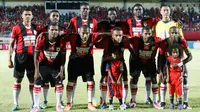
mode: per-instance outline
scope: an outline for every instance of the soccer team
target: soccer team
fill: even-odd
[[[72,18],[68,27],[67,28],[60,26],[59,21],[60,14],[57,10],[53,10],[50,12],[49,23],[46,27],[39,29],[31,23],[33,16],[31,10],[25,9],[22,13],[23,22],[13,27],[9,48],[8,67],[10,68],[14,68],[14,76],[15,80],[13,88],[13,92],[14,106],[13,111],[19,110],[19,96],[21,89],[21,84],[26,70],[26,72],[29,82],[29,89],[32,100],[32,108],[31,112],[38,112],[47,106],[48,102],[48,98],[49,82],[51,87],[55,87],[56,101],[56,111],[60,112],[69,111],[72,107],[74,97],[77,83],[77,77],[82,76],[83,82],[87,82],[88,100],[88,109],[92,111],[98,110],[95,107],[95,89],[94,70],[93,49],[94,45],[96,48],[103,49],[103,53],[101,61],[101,75],[99,87],[100,89],[100,108],[103,109],[107,108],[114,111],[113,100],[114,95],[119,101],[121,111],[122,110],[136,107],[136,97],[138,89],[138,85],[137,84],[142,70],[145,78],[146,98],[145,103],[149,104],[158,109],[165,109],[165,98],[167,89],[167,85],[169,83],[170,109],[174,109],[177,101],[178,110],[190,108],[188,104],[188,74],[185,64],[192,60],[192,56],[182,32],[181,28],[182,26],[181,22],[170,17],[170,7],[164,4],[160,6],[161,19],[157,18],[147,18],[143,17],[143,13],[144,9],[142,5],[138,4],[134,5],[133,10],[133,17],[125,20],[117,20],[117,11],[113,8],[108,9],[108,19],[97,22],[95,18],[89,17],[89,4],[85,3],[80,5],[81,16]],[[63,81],[65,76],[66,44],[69,42],[71,46],[71,50],[69,58],[67,72],[68,70],[66,90],[67,92],[66,99],[66,107],[64,108],[62,98],[64,87]],[[129,75],[131,76],[129,84],[131,93],[130,105],[127,101],[128,87],[128,73],[124,57],[124,50],[126,49],[130,50],[129,65]],[[42,91],[44,96],[44,105],[40,106],[40,99]],[[12,55],[15,50],[14,65],[12,59]],[[153,95],[153,100],[150,99],[151,88]],[[109,106],[107,106],[106,98],[108,94]],[[174,98],[176,102],[174,104]]]

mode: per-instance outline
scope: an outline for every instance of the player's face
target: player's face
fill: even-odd
[[[111,10],[109,11],[108,12],[108,17],[111,21],[115,21],[115,20],[117,16],[116,11]]]
[[[57,22],[55,23],[59,22],[59,16],[60,16],[58,12],[52,12],[50,15],[50,21],[53,22]]]
[[[152,31],[150,30],[144,30],[142,34],[144,43],[147,43],[152,36]]]
[[[89,14],[89,10],[90,12],[89,7],[88,5],[84,5],[82,6],[81,7],[81,12],[82,16],[88,16]]]
[[[134,11],[134,16],[138,16],[136,17],[141,16],[142,16],[143,12],[143,8],[140,6],[135,6],[134,9],[133,13]]]
[[[178,28],[171,28],[169,34],[171,39],[172,38],[178,38]]]
[[[173,58],[177,58],[179,55],[179,51],[176,47],[175,49],[172,49],[172,56]]]
[[[115,42],[120,43],[122,41],[123,33],[121,29],[120,31],[114,30],[112,36],[112,37],[114,41]]]
[[[90,28],[81,28],[80,35],[81,38],[83,42],[86,42],[88,39],[90,34],[89,29]]]
[[[167,6],[163,6],[161,9],[160,14],[161,12],[162,17],[169,17],[170,15],[170,8]]]
[[[49,35],[49,40],[51,40],[55,39],[58,35],[59,33],[58,26],[50,26],[48,31]]]
[[[30,11],[25,11],[22,13],[22,17],[23,21],[30,22],[31,22],[31,21],[33,17],[32,12]]]

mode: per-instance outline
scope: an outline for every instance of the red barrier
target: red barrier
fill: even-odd
[[[8,45],[10,44],[3,44],[3,50],[8,50]]]
[[[0,44],[0,50],[3,50],[3,46],[4,45]]]
[[[200,31],[196,32],[183,32],[184,34],[185,39],[188,41],[195,41],[200,40]]]

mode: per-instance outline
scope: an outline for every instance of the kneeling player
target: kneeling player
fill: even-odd
[[[183,92],[182,88],[182,84],[183,76],[182,69],[184,69],[180,66],[176,66],[176,64],[178,65],[182,65],[183,63],[181,62],[182,52],[181,46],[177,44],[173,44],[175,45],[171,45],[170,50],[170,52],[169,50],[171,56],[168,57],[166,62],[167,72],[167,78],[166,80],[169,84],[170,93],[169,91],[170,97],[170,103],[171,103],[169,107],[170,109],[174,109],[174,94],[176,90],[176,93],[178,97],[178,109],[181,110],[183,109],[182,100],[182,93],[183,95],[182,90]]]
[[[50,23],[48,30],[48,34],[43,34],[43,36],[39,38],[38,39],[36,44],[34,60],[35,66],[35,74],[34,79],[35,77],[34,94],[34,103],[35,101],[34,107],[31,112],[39,112],[39,105],[41,93],[41,85],[43,85],[45,83],[49,83],[49,82],[52,78],[56,85],[56,99],[57,101],[56,106],[56,110],[59,112],[63,112],[63,110],[61,107],[61,99],[63,87],[62,86],[62,82],[64,66],[65,62],[66,48],[65,42],[63,38],[58,36],[58,34],[59,30],[58,25],[52,23],[51,25]]]
[[[158,95],[158,88],[157,81],[156,77],[157,77],[156,71],[155,56],[157,51],[158,45],[155,41],[156,37],[155,39],[152,35],[152,30],[148,27],[144,27],[142,30],[142,34],[141,38],[132,40],[131,44],[132,43],[135,49],[135,54],[133,54],[131,54],[130,59],[130,74],[132,78],[132,79],[130,82],[131,91],[132,97],[132,102],[130,106],[133,108],[136,106],[136,96],[138,88],[137,85],[140,76],[140,72],[142,71],[146,79],[147,76],[148,77],[151,79],[152,83],[153,101],[153,105],[154,107],[159,109],[160,107],[160,106],[157,101]],[[139,65],[135,66],[136,62]],[[134,59],[134,55],[137,57],[135,58]]]
[[[123,54],[124,53],[119,50],[115,50],[111,55],[112,59],[106,64],[106,70],[108,73],[108,85],[109,100],[110,104],[109,106],[109,110],[114,110],[113,101],[113,99],[114,95],[117,99],[118,98],[120,104],[120,108],[121,110],[125,110],[127,108],[124,108],[122,100],[123,96],[123,92],[122,94],[123,88],[122,81],[124,73],[124,65],[122,60],[121,59],[123,55]]]

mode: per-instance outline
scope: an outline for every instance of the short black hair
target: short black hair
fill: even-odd
[[[60,15],[59,11],[54,9],[54,10],[51,11],[50,14],[54,12],[58,13]]]
[[[140,4],[138,3],[134,5],[132,9],[132,12],[136,6],[138,6],[142,7],[142,8],[144,12],[144,7]]]
[[[50,22],[48,25],[48,29],[50,29],[50,26],[58,26],[58,30],[60,31],[60,26],[55,22]]]
[[[178,49],[179,54],[179,58],[181,58],[183,53],[183,49],[180,44],[174,43],[176,44],[173,44],[168,47],[168,51],[171,56],[172,54],[173,49]]]
[[[152,31],[152,29],[150,27],[146,26],[147,27],[143,27],[142,32],[145,30],[148,30]]]
[[[118,11],[114,8],[110,8],[109,7],[108,12],[110,11],[114,11],[116,12]]]
[[[160,9],[163,7],[169,7],[171,10],[170,6],[164,3],[165,4],[161,4]]]
[[[80,29],[85,28],[89,30],[90,33],[90,27],[89,29],[88,25],[82,25],[80,28]]]
[[[82,6],[89,6],[89,3],[85,2],[83,2],[80,4],[80,8]]]
[[[116,31],[114,30],[118,31],[122,31],[122,28],[120,27],[117,27],[113,28],[113,31]]]
[[[173,26],[169,28],[169,33],[171,30],[172,29],[175,28],[173,29],[178,29],[178,27],[174,26]]]
[[[31,11],[31,12],[33,11],[29,8],[25,8],[22,13],[23,15],[23,12],[27,11]]]

